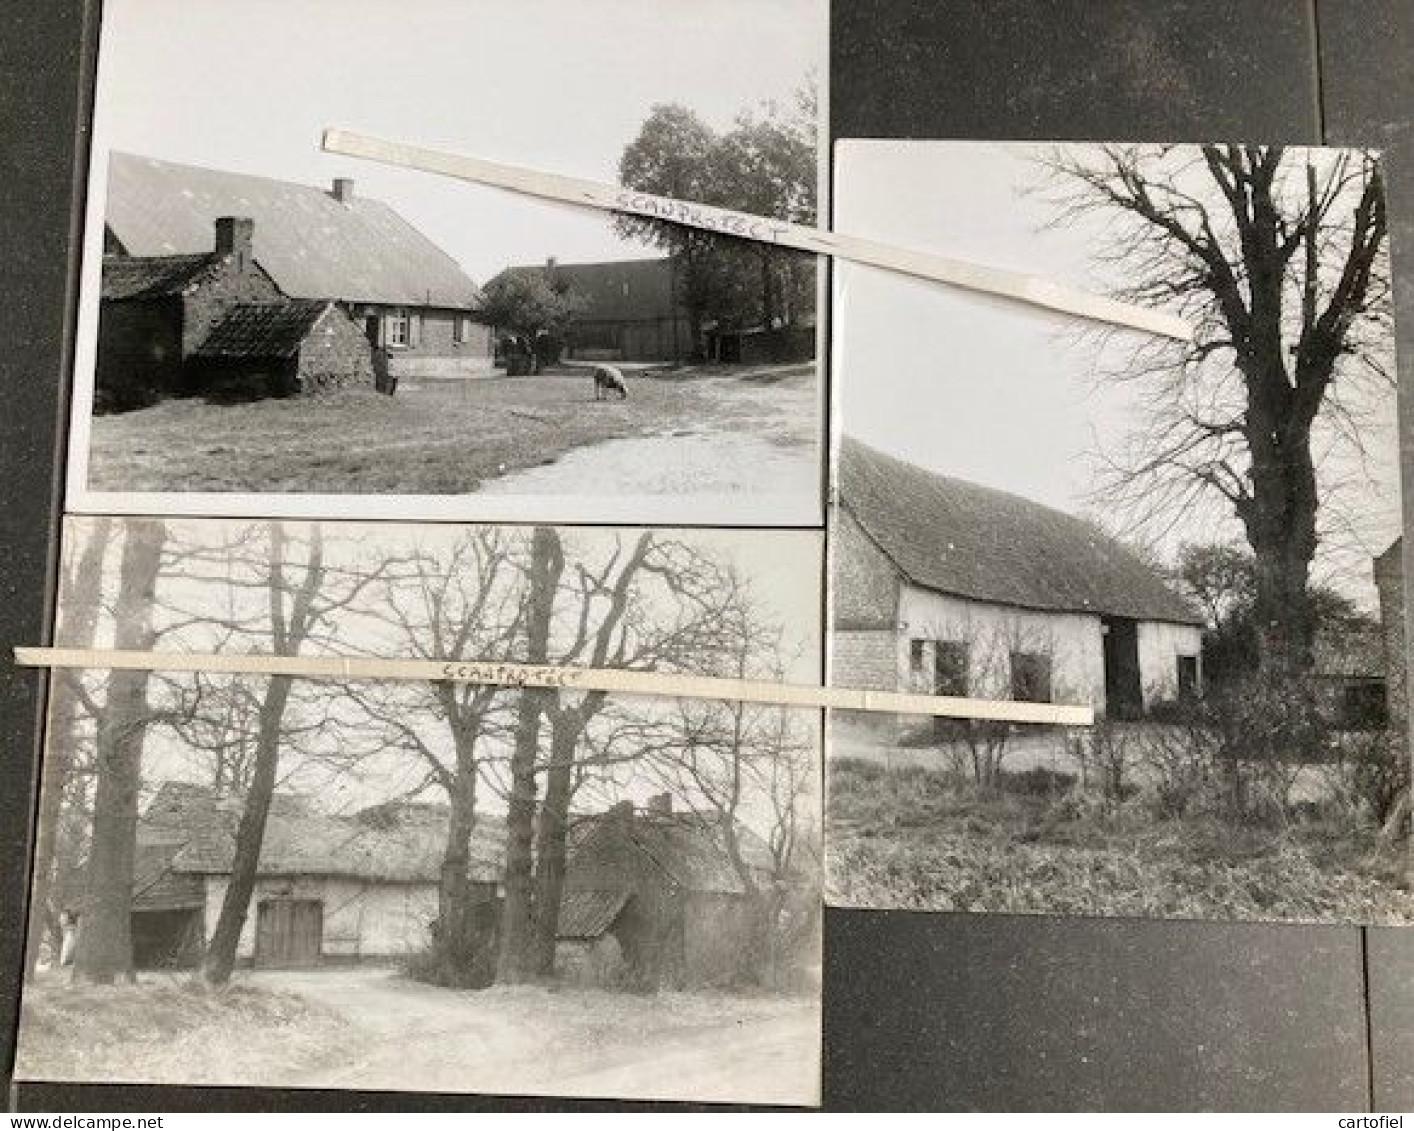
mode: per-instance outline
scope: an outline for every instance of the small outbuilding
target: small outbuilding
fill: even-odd
[[[356,324],[332,301],[286,299],[276,302],[239,305],[230,310],[192,354],[188,368],[191,389],[217,400],[240,400],[318,394],[349,388],[373,388],[374,368],[368,341]]]
[[[765,892],[777,881],[769,848],[758,836],[738,824],[735,836],[746,874],[732,865],[724,827],[714,815],[695,811],[673,812],[669,795],[660,795],[641,809],[626,801],[601,814],[575,818],[558,932],[557,965],[569,972],[586,971],[597,980],[617,978],[632,985],[673,987],[726,983],[744,976],[758,928],[746,881]]]

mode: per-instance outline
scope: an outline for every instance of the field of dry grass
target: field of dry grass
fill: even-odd
[[[1402,853],[1377,847],[1375,837],[1315,822],[1270,828],[1235,828],[1211,816],[1157,821],[1135,803],[1107,811],[1066,798],[1005,791],[980,791],[939,772],[920,768],[894,769],[848,759],[830,763],[827,820],[827,892],[832,902],[853,906],[988,912],[1403,924],[1414,922],[1414,894],[1398,885]]]
[[[739,372],[673,377],[629,378],[629,399],[594,401],[591,381],[582,375],[405,382],[394,397],[354,391],[329,397],[220,405],[194,400],[172,400],[138,411],[93,419],[88,486],[95,491],[151,491],[464,494],[478,491],[486,481],[554,461],[571,450],[618,438],[695,433],[707,429],[756,435],[778,446],[814,444],[817,430],[813,367],[803,366],[784,372]]]
[[[324,1062],[346,1044],[353,1030],[339,1014],[294,994],[237,983],[222,991],[208,991],[172,977],[145,977],[136,984],[103,987],[72,985],[65,974],[32,980],[25,988],[17,1050],[16,1076],[34,1079],[212,1084],[281,1079]]]

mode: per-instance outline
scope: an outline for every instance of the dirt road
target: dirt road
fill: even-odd
[[[570,1096],[671,1098],[768,1103],[805,1103],[814,1098],[818,1076],[818,1013],[803,999],[750,998],[671,993],[642,995],[524,986],[463,993],[415,983],[390,970],[343,970],[252,974],[253,983],[298,994],[346,1017],[355,1035],[337,1056],[285,1081],[297,1086],[552,1094]]]

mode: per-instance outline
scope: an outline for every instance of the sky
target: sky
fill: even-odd
[[[1123,536],[1124,524],[1094,496],[1098,451],[1111,448],[1145,412],[1135,392],[1096,379],[1095,341],[1078,318],[857,265],[837,263],[834,276],[832,381],[836,428],[923,467],[1015,493],[1071,513],[1090,515]],[[1094,250],[1103,233],[1094,220],[1047,226],[1055,214],[1035,159],[1043,150],[1035,145],[961,142],[844,141],[837,146],[833,195],[837,230],[1015,270],[1101,292],[1114,284],[1113,267],[1095,263]],[[1341,464],[1342,477],[1361,480],[1343,501],[1354,529],[1324,548],[1317,573],[1369,609],[1375,601],[1369,559],[1386,548],[1399,533],[1397,433],[1393,393],[1372,408],[1364,440],[1372,454],[1367,475]],[[1183,542],[1241,537],[1235,518],[1217,507],[1184,515],[1153,547],[1166,558]],[[1116,354],[1137,338],[1123,331],[1109,347]]]
[[[824,76],[824,0],[298,0],[112,0],[104,5],[97,108],[96,159],[109,149],[325,186],[336,176],[353,176],[358,193],[386,201],[459,261],[477,283],[510,264],[640,257],[660,253],[614,236],[605,214],[322,153],[317,146],[324,127],[334,126],[599,180],[615,181],[619,156],[656,102],[686,103],[715,128],[728,128],[739,113],[771,98],[787,106],[808,75]]]

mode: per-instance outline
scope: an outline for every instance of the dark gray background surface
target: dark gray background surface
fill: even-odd
[[[1414,931],[829,911],[826,920],[825,1101],[832,1108],[993,1110],[1414,1109]],[[1028,139],[1241,140],[1373,145],[1388,150],[1405,390],[1414,364],[1414,0],[837,0],[832,18],[831,136]],[[0,1070],[12,1064],[42,681],[8,666],[10,647],[47,638],[75,257],[79,184],[86,143],[97,5],[81,0],[23,0],[7,6],[8,32],[0,41],[0,352],[0,592],[0,740]],[[22,1109],[149,1110],[594,1108],[606,1105],[456,1096],[19,1084],[10,1099]],[[1414,499],[1410,446],[1406,448],[1406,499]]]

